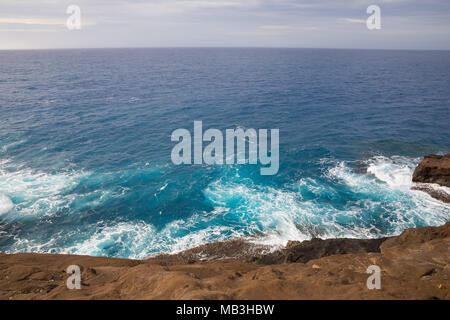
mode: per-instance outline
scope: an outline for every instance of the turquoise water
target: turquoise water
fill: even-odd
[[[142,258],[158,252],[175,252],[208,242],[236,238],[278,246],[289,240],[338,237],[372,238],[397,234],[407,227],[444,224],[450,217],[450,206],[410,188],[412,171],[425,154],[450,152],[450,51],[390,51],[287,49],[110,49],[101,50],[0,51],[0,251],[70,253],[119,257]],[[280,170],[276,176],[260,176],[260,165],[174,166],[169,154],[175,143],[169,138],[173,130],[184,127],[192,132],[194,120],[202,120],[204,128],[264,128],[280,130]]]

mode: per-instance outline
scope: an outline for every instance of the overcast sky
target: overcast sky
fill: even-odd
[[[237,46],[280,47],[402,49],[450,49],[450,0],[69,0],[0,0],[0,49],[115,47],[167,47],[190,46]],[[82,29],[70,31],[66,26],[66,9],[71,4],[78,5],[81,10]],[[371,3],[381,7],[381,30],[368,30],[366,26],[367,8]]]

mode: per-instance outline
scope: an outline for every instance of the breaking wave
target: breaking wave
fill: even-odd
[[[5,195],[14,202],[16,216],[39,215],[41,214],[50,215],[63,207],[67,207],[73,199],[71,195],[65,192],[77,185],[84,174],[79,172],[74,172],[51,174],[37,171],[27,168],[19,168],[16,170],[6,170],[4,165],[10,162],[4,161],[2,166],[0,166],[0,193]]]
[[[358,172],[351,167],[352,163],[341,161],[323,161],[329,166],[324,169],[323,177],[315,178],[303,178],[296,182],[279,189],[221,179],[211,184],[205,191],[205,195],[217,209],[221,209],[224,221],[239,225],[254,242],[275,245],[283,245],[289,240],[305,240],[313,237],[330,238],[342,237],[359,238],[370,238],[395,235],[401,233],[405,228],[429,225],[437,225],[445,223],[450,217],[450,209],[448,205],[432,198],[428,194],[411,189],[411,181],[412,173],[419,159],[400,157],[374,157],[363,162],[367,172]]]

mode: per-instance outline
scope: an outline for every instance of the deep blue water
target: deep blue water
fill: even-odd
[[[391,51],[284,49],[110,49],[97,50],[0,51],[0,252],[57,252],[122,257],[142,258],[157,252],[171,252],[188,248],[207,242],[242,237],[258,242],[278,245],[290,240],[301,240],[313,237],[376,237],[397,234],[407,227],[444,224],[450,217],[450,206],[433,199],[426,194],[410,190],[412,169],[425,154],[450,152],[450,51]],[[176,166],[171,163],[171,132],[179,128],[193,129],[193,120],[202,120],[204,128],[280,128],[280,170],[276,176],[261,176],[259,165],[208,166],[204,165]]]

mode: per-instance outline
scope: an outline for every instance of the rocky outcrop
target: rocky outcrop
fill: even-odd
[[[240,239],[233,239],[231,240],[208,243],[174,254],[158,254],[150,257],[147,259],[180,259],[188,261],[186,262],[205,261],[224,259],[236,259],[244,261],[251,261],[256,259],[254,258],[264,256],[274,250],[269,246],[256,244]]]
[[[425,156],[423,160],[419,164],[416,168],[413,174],[412,181],[420,183],[434,183],[438,184],[442,186],[450,187],[450,154],[448,154],[443,156],[439,155],[431,155]]]
[[[380,252],[380,246],[387,238],[371,239],[349,239],[345,238],[335,239],[327,239],[323,240],[318,238],[315,238],[309,241],[305,241],[301,242],[296,245],[291,244],[281,251],[284,260],[279,262],[300,262],[305,263],[311,260],[338,254],[354,254],[374,252]]]
[[[412,181],[416,183],[411,189],[426,192],[432,197],[446,203],[450,203],[450,192],[445,187],[450,187],[450,153],[444,156],[436,155],[431,155],[425,156],[423,160],[417,166],[413,174]],[[441,186],[441,187],[435,185],[437,184]]]
[[[450,240],[450,220],[444,226],[438,227],[433,227],[411,228],[406,229],[398,236],[387,238],[380,246],[380,252],[389,248],[409,246],[410,247],[418,246],[424,243],[432,241],[441,239],[445,239]],[[447,256],[450,255],[450,246],[445,253]]]

